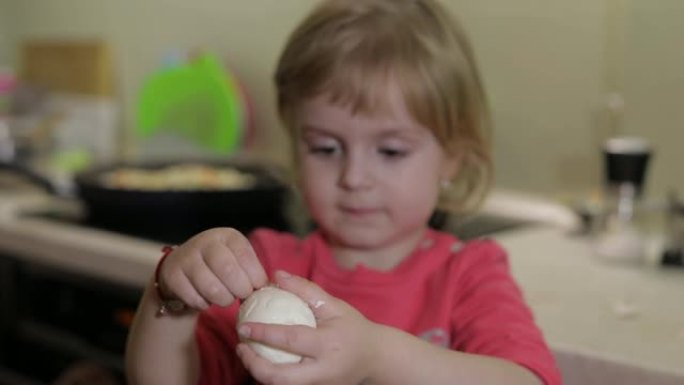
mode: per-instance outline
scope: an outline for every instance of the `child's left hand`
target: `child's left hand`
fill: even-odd
[[[276,275],[276,283],[283,289],[294,293],[306,301],[313,310],[317,320],[317,329],[304,326],[290,326],[254,323],[246,323],[240,326],[241,336],[304,356],[302,362],[294,364],[274,364],[258,355],[247,345],[242,343],[237,346],[238,353],[248,371],[262,384],[360,384],[369,377],[372,370],[371,364],[378,361],[373,358],[380,344],[377,340],[379,325],[371,322],[350,305],[328,294],[315,284],[303,278],[290,275],[279,271]]]

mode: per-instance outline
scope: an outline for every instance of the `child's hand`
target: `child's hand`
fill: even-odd
[[[237,298],[244,298],[251,294],[253,290],[265,286],[269,280],[251,245],[245,236],[235,229],[225,228],[215,228],[203,232],[190,239],[172,252],[161,266],[159,284],[164,296],[181,299],[188,307],[196,309],[205,309],[211,304],[228,306]]]
[[[279,271],[276,275],[276,281],[281,288],[292,292],[304,299],[311,307],[317,319],[317,328],[254,323],[244,323],[239,330],[241,336],[304,356],[303,362],[295,364],[274,364],[258,355],[247,345],[243,343],[239,344],[237,350],[245,366],[260,384],[359,384],[369,376],[374,355],[378,345],[376,339],[378,325],[369,321],[350,305],[329,295],[311,281]]]

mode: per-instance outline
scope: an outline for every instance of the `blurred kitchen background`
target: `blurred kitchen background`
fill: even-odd
[[[298,231],[310,226],[297,204],[291,205],[283,166],[290,162],[286,137],[276,117],[272,73],[287,35],[315,3],[310,0],[117,0],[0,0],[0,384],[121,383],[124,341],[141,291],[155,266],[163,244],[177,243],[219,219],[251,218],[256,221],[241,224],[245,230],[261,225]],[[443,0],[461,19],[474,43],[494,117],[495,186],[481,213],[465,222],[437,216],[433,224],[466,239],[484,236],[495,237],[510,253],[512,267],[557,358],[567,384],[684,384],[684,316],[683,295],[684,196],[684,48],[684,0]],[[220,192],[170,191],[165,184],[155,192],[101,185],[102,174],[88,174],[88,170],[102,165],[187,158],[234,160],[257,181],[230,174],[221,176],[243,187]],[[221,106],[204,134],[173,136],[156,128],[174,118],[143,120],[141,110],[165,110],[153,103],[182,88],[149,87],[176,69],[187,70],[189,83],[206,86],[200,94]],[[614,185],[607,183],[605,142],[612,137],[636,137],[611,148],[624,153]],[[647,166],[633,160],[646,152]],[[84,174],[73,191],[73,175]],[[218,75],[216,63],[226,71]]]
[[[658,151],[649,171],[648,192],[660,197],[671,189],[684,190],[684,180],[676,165],[684,163],[681,103],[684,98],[684,52],[679,41],[684,31],[684,4],[677,0],[639,1],[630,0],[526,1],[507,2],[501,1],[450,0],[446,2],[461,18],[474,42],[491,101],[496,125],[495,145],[497,185],[555,195],[591,194],[600,183],[601,166],[598,149],[607,136],[618,133],[645,136]],[[95,40],[106,43],[110,51],[113,80],[112,91],[121,111],[117,134],[119,155],[126,157],[136,156],[137,143],[133,131],[137,95],[146,77],[158,68],[163,57],[174,50],[200,48],[220,55],[244,83],[254,102],[258,133],[253,151],[267,158],[288,161],[283,134],[276,119],[271,78],[275,62],[288,33],[311,6],[311,0],[261,0],[257,2],[209,0],[194,2],[167,0],[96,2],[86,0],[34,1],[0,0],[0,34],[11,65],[20,66],[20,45],[31,39]]]

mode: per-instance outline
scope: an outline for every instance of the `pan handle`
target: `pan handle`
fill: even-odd
[[[0,162],[0,170],[4,170],[12,172],[21,176],[31,183],[41,188],[51,195],[62,196],[61,191],[50,179],[26,166],[13,162]]]

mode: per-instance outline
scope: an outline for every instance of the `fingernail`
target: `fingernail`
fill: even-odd
[[[241,337],[245,338],[249,338],[250,334],[251,334],[251,330],[248,326],[244,325],[240,325],[238,329],[238,333]]]
[[[276,273],[280,278],[285,279],[291,278],[292,276],[291,274],[285,271],[281,270]]]

